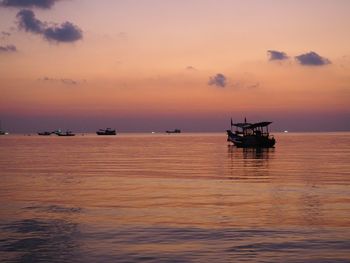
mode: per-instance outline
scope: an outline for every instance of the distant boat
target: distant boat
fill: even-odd
[[[2,124],[0,120],[0,135],[7,135],[8,133],[9,132],[5,132],[3,129],[2,131]]]
[[[70,131],[67,130],[66,132],[63,132],[59,130],[54,132],[52,132],[59,136],[75,136],[75,134]]]
[[[172,133],[181,133],[181,130],[180,129],[177,129],[173,130],[168,130],[165,132],[169,134]]]
[[[95,133],[98,135],[116,135],[116,130],[114,129],[108,128],[106,129],[100,129]]]
[[[52,134],[54,132],[49,132],[46,131],[42,132],[38,132],[38,135],[43,136],[48,136]]]
[[[247,123],[245,118],[245,123],[233,123],[231,118],[231,129],[226,131],[228,136],[227,141],[232,142],[235,146],[245,148],[250,148],[248,147],[257,148],[270,148],[274,146],[276,141],[273,136],[271,137],[268,130],[268,126],[273,122],[270,122]],[[234,133],[232,130],[232,126],[236,127],[236,131]]]

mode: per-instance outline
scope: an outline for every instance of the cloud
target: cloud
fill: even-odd
[[[19,11],[16,16],[18,18],[19,22],[19,28],[25,30],[25,31],[34,33],[39,34],[43,33],[45,26],[40,20],[36,19],[35,15],[33,11],[28,9],[24,9],[20,11]]]
[[[5,39],[10,37],[11,35],[11,33],[10,32],[2,31],[0,33],[0,40],[5,40]]]
[[[316,53],[312,51],[311,52],[299,55],[294,58],[302,65],[309,66],[321,66],[326,65],[331,63],[331,61],[326,58],[322,57]]]
[[[236,90],[251,90],[256,89],[260,87],[260,83],[249,80],[243,79],[241,79],[237,81],[233,83],[233,84],[229,86],[233,88]]]
[[[255,82],[257,83],[249,84],[245,87],[247,88],[245,89],[255,89],[260,87],[260,83],[259,82]]]
[[[50,82],[55,83],[53,82],[57,83],[61,83],[67,85],[79,85],[80,83],[79,81],[68,78],[56,78],[44,77],[37,80],[41,81]],[[84,79],[83,82],[86,82]]]
[[[268,50],[267,52],[269,56],[269,60],[271,61],[276,60],[285,60],[289,58],[285,52],[273,50]]]
[[[191,66],[187,66],[186,69],[187,70],[192,71],[196,71],[197,69],[195,67]]]
[[[10,32],[2,31],[1,34],[2,36],[7,37],[11,36],[11,33]]]
[[[4,46],[0,46],[0,53],[12,53],[17,52],[17,50],[16,46],[12,45],[8,45]]]
[[[128,36],[127,32],[119,32],[117,35],[118,38],[121,39],[127,39],[128,37]]]
[[[227,78],[221,73],[217,73],[219,74],[214,75],[216,76],[210,77],[208,84],[211,85],[218,87],[221,87],[222,88],[226,86],[227,82]]]
[[[47,9],[51,8],[58,0],[4,0],[0,2],[1,7],[2,6],[9,7],[36,7],[40,8]]]
[[[45,39],[49,41],[62,42],[74,42],[83,38],[83,34],[82,30],[73,24],[69,22],[65,22],[60,25],[48,26],[47,23],[43,22],[36,18],[34,12],[28,9],[23,9],[17,13],[17,17],[19,21],[19,28],[25,30],[25,31],[42,35]]]
[[[82,39],[83,35],[82,34],[82,30],[76,26],[69,22],[65,22],[59,26],[51,27],[46,28],[43,33],[45,38],[48,40],[52,41],[63,42],[73,42]]]
[[[63,84],[72,85],[76,85],[79,83],[77,81],[70,79],[61,79],[61,81]]]

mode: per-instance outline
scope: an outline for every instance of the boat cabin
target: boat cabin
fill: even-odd
[[[247,122],[241,123],[232,123],[231,121],[231,127],[232,129],[232,126],[236,127],[236,131],[234,132],[238,135],[239,134],[245,136],[255,135],[258,136],[264,136],[268,137],[269,135],[269,131],[268,126],[273,122],[268,122],[248,123]]]

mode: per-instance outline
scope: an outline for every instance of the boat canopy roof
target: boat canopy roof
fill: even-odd
[[[253,124],[251,123],[235,123],[231,125],[241,128],[248,128]]]
[[[234,123],[233,126],[235,126],[239,128],[246,129],[254,129],[258,127],[265,127],[271,124],[273,122],[259,122],[257,123]]]

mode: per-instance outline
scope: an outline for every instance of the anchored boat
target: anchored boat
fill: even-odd
[[[70,136],[68,137],[72,136],[75,136],[75,134],[68,130],[65,132],[60,131],[62,130],[58,130],[54,132],[52,133],[54,133],[58,136],[68,136],[66,137]]]
[[[98,135],[116,135],[116,130],[114,129],[108,128],[106,129],[100,129],[95,133]]]
[[[2,129],[2,124],[0,120],[0,135],[6,135],[9,133],[3,130]]]
[[[175,129],[173,130],[168,130],[165,132],[169,134],[170,133],[181,133],[181,130],[179,129]]]
[[[233,123],[231,118],[231,129],[226,131],[228,136],[227,141],[232,142],[235,146],[245,148],[269,148],[274,147],[276,142],[273,136],[270,136],[269,132],[268,127],[272,122],[268,122],[248,123],[245,118],[245,123]],[[233,133],[232,128],[233,127],[237,128]]]

